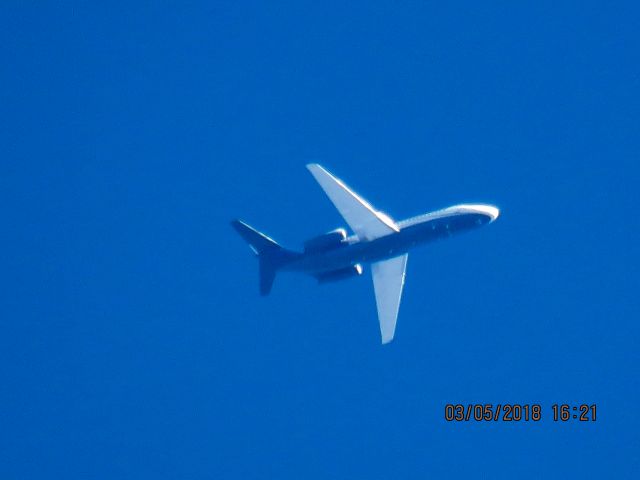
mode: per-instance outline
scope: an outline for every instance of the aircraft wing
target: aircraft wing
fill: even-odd
[[[393,340],[399,308],[405,277],[406,266],[408,254],[389,259],[371,264],[379,321],[382,341],[383,345]]]
[[[353,231],[362,240],[372,240],[399,231],[395,223],[385,214],[374,209],[369,203],[354,192],[343,182],[334,176],[318,164],[309,164],[307,167]]]

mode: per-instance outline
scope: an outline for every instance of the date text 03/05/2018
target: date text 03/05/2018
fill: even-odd
[[[530,421],[537,422],[543,418],[543,407],[539,404],[445,404],[444,419],[449,422],[478,421],[495,422],[499,421],[508,422]],[[586,422],[595,422],[597,417],[596,412],[596,404],[556,404],[551,405],[551,417],[553,421],[567,422],[571,421]]]

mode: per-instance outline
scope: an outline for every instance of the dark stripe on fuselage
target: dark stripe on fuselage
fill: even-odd
[[[409,223],[401,228],[400,232],[391,234],[371,241],[357,242],[340,246],[328,251],[317,253],[302,254],[287,264],[283,265],[283,270],[299,271],[311,274],[336,270],[360,263],[370,263],[402,255],[415,246],[431,242],[473,229],[489,223],[492,219],[487,214],[475,213],[462,213],[430,219],[414,224]],[[401,225],[408,222],[398,222]]]

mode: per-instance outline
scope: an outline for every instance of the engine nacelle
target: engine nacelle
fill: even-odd
[[[339,228],[335,230],[313,238],[304,242],[304,248],[305,252],[316,252],[329,250],[338,247],[342,245],[347,236],[346,230],[343,228]]]
[[[360,263],[352,266],[342,269],[324,273],[317,276],[318,282],[321,283],[325,283],[337,281],[352,277],[361,275],[363,273],[363,269]]]

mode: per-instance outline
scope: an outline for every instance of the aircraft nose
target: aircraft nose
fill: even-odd
[[[491,206],[487,206],[487,213],[490,217],[491,218],[491,222],[495,221],[499,216],[500,215],[500,211],[497,207]]]
[[[474,205],[473,208],[478,212],[489,217],[490,218],[489,223],[490,223],[496,220],[500,214],[500,210],[496,207],[491,205]]]

